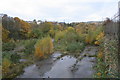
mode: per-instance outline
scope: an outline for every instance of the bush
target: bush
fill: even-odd
[[[6,43],[2,43],[2,51],[9,51],[14,49],[16,45],[14,42],[8,42]]]
[[[11,63],[15,63],[19,62],[20,56],[16,53],[5,51],[3,52],[2,53],[2,57],[7,59],[11,61]]]
[[[87,44],[93,44],[96,40],[97,35],[101,32],[102,32],[103,28],[102,26],[98,26],[93,24],[89,24],[91,25],[87,25],[89,26],[85,28],[87,28],[86,32],[86,36],[85,41]]]
[[[44,35],[40,28],[34,28],[31,32],[30,34],[29,32],[29,38],[42,38]]]
[[[3,52],[2,53],[2,58],[6,58],[10,60],[11,58],[11,52],[5,51]]]
[[[68,27],[67,30],[69,32],[75,32],[75,29],[72,27]]]
[[[68,32],[65,34],[64,41],[67,41],[65,42],[70,43],[74,42],[79,41],[79,39],[78,35],[74,32]]]
[[[40,27],[41,25],[41,30],[42,30],[44,34],[49,32],[50,29],[54,27],[54,25],[50,22],[43,22],[45,23],[41,23]]]
[[[95,31],[93,30],[88,31],[88,34],[86,36],[86,40],[85,38],[86,43],[90,44],[95,43],[93,42],[97,40],[96,39],[97,35],[101,32],[96,29]]]
[[[57,42],[65,37],[66,32],[64,31],[58,31],[55,35],[55,41]]]
[[[3,58],[2,65],[2,73],[3,75],[7,75],[7,73],[11,70],[9,68],[11,64],[10,60],[6,58]]]
[[[16,53],[14,54],[12,54],[11,57],[11,61],[14,63],[18,63],[20,58],[22,58]]]
[[[21,74],[22,71],[23,73],[23,69],[26,64],[20,64],[18,63],[14,64],[16,63],[11,63],[11,60],[7,59],[8,58],[3,58],[2,65],[2,78],[11,78],[11,79],[15,78]]]
[[[85,48],[85,44],[84,43],[80,43],[74,42],[75,43],[68,44],[67,47],[67,51],[74,52],[80,52]]]
[[[32,39],[28,40],[25,40],[24,46],[25,44],[25,48],[24,52],[27,54],[34,53],[34,46],[36,42],[36,39]]]
[[[79,39],[76,39],[80,42],[84,42],[85,44],[85,38],[86,34],[77,33],[77,38]]]
[[[102,31],[99,35],[97,35],[95,43],[95,45],[101,45],[99,44],[103,42],[104,34]]]
[[[56,33],[55,39],[56,43],[55,41],[55,46],[56,50],[62,50],[63,51],[67,49],[67,50],[71,52],[78,51],[79,50],[80,51],[81,50],[79,46],[81,46],[79,44],[81,43],[86,44],[84,43],[85,37],[86,36],[82,34],[78,34],[77,31],[76,33],[73,27],[69,27],[63,31],[60,31]]]
[[[52,29],[48,32],[50,36],[50,37],[54,38],[55,37],[55,33],[56,31]]]
[[[8,42],[10,40],[9,36],[10,32],[6,29],[2,27],[2,42]]]
[[[47,55],[51,53],[52,53],[53,49],[53,43],[51,38],[50,37],[46,37],[42,39],[37,41],[37,43],[35,45],[35,53],[34,51],[35,57],[42,58],[43,58]]]
[[[96,37],[94,33],[91,31],[89,31],[88,34],[87,34],[85,39],[86,43],[90,44],[94,42],[95,41],[95,37]]]

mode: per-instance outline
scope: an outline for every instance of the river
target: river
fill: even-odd
[[[85,56],[79,61],[74,57],[69,55],[67,55],[61,58],[56,60],[56,58],[60,56],[61,54],[60,52],[56,52],[47,59],[37,62],[36,63],[25,68],[24,69],[24,73],[17,77],[20,78],[93,78],[93,76],[95,72],[96,71],[92,68],[94,67],[96,63],[96,59],[95,57],[91,57]],[[97,51],[97,48],[94,46],[87,46],[83,52],[79,54],[81,55],[86,54],[95,55]]]

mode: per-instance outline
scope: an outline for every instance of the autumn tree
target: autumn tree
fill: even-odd
[[[28,37],[28,35],[31,31],[31,25],[25,21],[20,19],[17,17],[14,18],[16,24],[14,24],[16,25],[14,26],[18,28],[20,33],[22,36],[22,37],[26,38],[24,37]]]
[[[40,25],[43,32],[44,33],[50,32],[49,31],[52,27],[53,29],[53,24],[50,22],[46,22],[48,21],[45,22]]]
[[[36,44],[35,45],[35,52],[34,53],[35,57],[39,58],[43,58],[47,56],[45,55],[48,55],[52,53],[53,51],[53,43],[51,38],[49,37],[45,37],[45,38],[38,40]]]
[[[11,39],[9,39],[9,33],[10,33],[6,28],[5,30],[2,26],[2,42],[7,42]]]
[[[2,18],[2,25],[4,28],[5,29],[9,31],[10,32],[9,37],[11,38],[18,39],[27,37],[29,32],[31,31],[31,25],[25,21],[18,18],[18,17],[13,18],[11,17],[6,16],[8,15],[4,15]]]

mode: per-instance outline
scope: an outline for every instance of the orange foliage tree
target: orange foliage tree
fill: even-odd
[[[27,37],[30,32],[31,32],[31,25],[25,21],[20,19],[17,17],[14,18],[14,19],[16,23],[15,27],[17,27],[21,33],[23,35]]]

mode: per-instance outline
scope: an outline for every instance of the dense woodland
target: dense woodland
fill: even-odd
[[[97,55],[93,55],[97,58],[98,63],[97,61],[96,72],[95,77],[110,77],[108,69],[105,68],[106,64],[104,64],[105,55],[104,53],[105,45],[104,47],[105,36],[103,28],[103,22],[88,23],[86,22],[72,23],[58,22],[40,21],[41,20],[35,21],[37,20],[29,21],[25,21],[17,17],[10,17],[6,15],[5,14],[2,18],[2,27],[1,25],[2,33],[2,58],[3,58],[2,62],[2,66],[3,78],[14,78],[19,75],[23,72],[23,68],[29,65],[34,63],[34,62],[46,59],[52,54],[56,51],[60,51],[63,52],[63,55],[72,55],[77,58],[87,45],[90,45],[98,47],[98,50]],[[21,62],[18,60],[23,58],[28,60],[25,62]],[[114,42],[111,42],[111,45],[114,45]],[[112,75],[113,77],[115,76],[116,78],[116,75]],[[107,45],[106,43],[107,46],[105,47],[109,46],[109,44]],[[116,52],[116,51],[117,50],[113,51]]]

